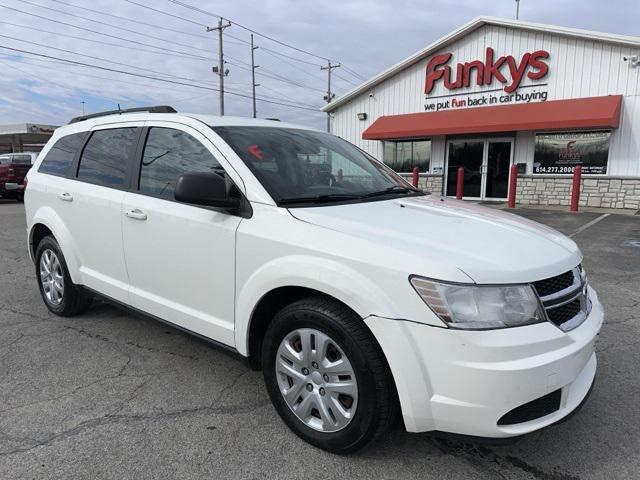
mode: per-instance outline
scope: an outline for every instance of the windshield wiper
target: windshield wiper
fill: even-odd
[[[335,201],[351,200],[356,199],[360,199],[364,197],[362,195],[348,194],[323,194],[323,195],[296,197],[281,198],[278,202],[280,204],[312,203],[325,203]]]
[[[369,197],[380,196],[395,193],[421,193],[423,191],[412,188],[402,186],[398,185],[394,185],[383,190],[369,193],[364,195],[365,198]]]

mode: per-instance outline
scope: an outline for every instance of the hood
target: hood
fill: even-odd
[[[582,256],[576,244],[564,235],[548,227],[510,213],[436,195],[351,204],[290,209],[290,214],[299,220],[378,244],[383,252],[395,249],[415,257],[416,271],[406,272],[443,280],[452,280],[438,275],[437,265],[446,264],[462,271],[476,283],[515,283],[536,281],[566,272],[580,263]]]

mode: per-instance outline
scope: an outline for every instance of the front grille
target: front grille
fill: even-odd
[[[532,401],[522,405],[510,411],[501,417],[498,421],[498,425],[512,425],[522,423],[540,418],[559,410],[561,398],[561,389],[558,390]]]
[[[539,296],[549,320],[564,331],[569,331],[581,324],[589,313],[590,305],[587,295],[587,278],[580,264],[576,268],[559,275],[531,283]]]
[[[574,281],[574,274],[572,269],[560,275],[532,283],[540,297],[544,297],[556,293],[573,285]]]
[[[579,298],[559,307],[547,310],[547,314],[550,321],[559,326],[572,319],[581,312],[581,302]]]

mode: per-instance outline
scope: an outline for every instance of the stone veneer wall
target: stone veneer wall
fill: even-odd
[[[443,194],[443,180],[444,176],[440,174],[429,174],[421,173],[419,178],[419,182],[418,186],[420,189],[428,191],[437,194]],[[401,174],[409,183],[412,183],[412,174]]]
[[[583,176],[581,184],[580,206],[611,208],[640,209],[640,177],[621,177]],[[520,204],[539,205],[569,205],[571,192],[572,178],[565,176],[547,176],[519,175],[516,190],[516,202]]]

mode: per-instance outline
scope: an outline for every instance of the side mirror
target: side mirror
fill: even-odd
[[[241,197],[230,196],[230,189],[225,177],[217,173],[203,172],[201,173],[189,173],[180,175],[177,180],[174,190],[174,196],[177,201],[192,204],[207,206],[229,210],[234,210],[240,208],[241,204]]]

